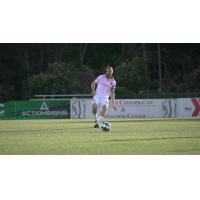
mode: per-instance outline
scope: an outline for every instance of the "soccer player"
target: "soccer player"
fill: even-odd
[[[95,120],[95,123],[94,128],[99,128],[99,124],[101,121],[105,116],[108,109],[109,103],[109,97],[111,97],[112,103],[114,110],[116,110],[115,98],[115,94],[116,82],[114,79],[113,74],[113,68],[109,66],[107,66],[106,69],[106,74],[100,75],[91,83],[92,95],[93,95],[92,104],[92,112],[94,116]],[[98,117],[97,113],[97,109],[100,105],[102,109]]]

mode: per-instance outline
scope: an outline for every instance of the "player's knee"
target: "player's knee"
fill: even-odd
[[[102,109],[103,112],[105,113],[108,109],[108,107],[107,106],[103,106]]]
[[[93,114],[96,114],[97,110],[97,105],[96,104],[92,104],[92,110]]]
[[[96,109],[97,108],[97,104],[95,103],[93,103],[92,106],[92,108]]]

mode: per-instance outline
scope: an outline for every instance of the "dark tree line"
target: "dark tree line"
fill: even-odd
[[[76,43],[72,44],[21,44],[0,44],[0,100],[3,101],[11,100],[28,99],[37,94],[63,94],[86,93],[90,93],[90,83],[99,73],[104,73],[104,69],[108,64],[114,67],[114,75],[117,81],[118,86],[116,92],[118,97],[122,97],[126,95],[139,94],[152,92],[156,93],[161,92],[191,92],[200,90],[200,85],[199,81],[200,73],[200,44],[131,44],[133,43],[122,44],[118,43],[114,44],[95,43],[83,44]]]

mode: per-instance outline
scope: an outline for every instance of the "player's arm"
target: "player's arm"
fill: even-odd
[[[115,96],[115,88],[114,86],[111,90],[111,94],[110,92],[111,95],[110,95],[112,103],[114,110],[116,110]]]
[[[92,95],[93,95],[94,97],[95,93],[96,84],[95,79],[91,84]]]
[[[99,82],[101,78],[101,75],[97,77],[91,84],[92,95],[94,96],[96,91],[96,86]]]

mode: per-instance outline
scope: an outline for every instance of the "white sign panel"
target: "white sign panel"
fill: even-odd
[[[181,118],[200,118],[200,98],[185,98],[183,99],[178,99],[179,115],[178,117]]]
[[[165,118],[177,118],[178,112],[177,104],[177,100],[175,99],[162,99],[162,117]]]
[[[161,108],[162,104],[162,101],[158,99],[120,99],[116,100],[117,109],[116,113],[112,108],[111,101],[110,104],[109,109],[107,113],[107,117],[110,118],[149,118],[160,117],[162,116],[162,112]]]
[[[107,114],[107,118],[145,118],[162,117],[162,100],[160,99],[136,99],[138,100],[130,99],[117,99],[116,102],[117,107],[117,111],[115,111],[112,107],[112,103],[110,102],[109,108]],[[76,98],[71,100],[71,118],[93,118],[91,105],[91,99],[76,99]]]
[[[117,112],[112,107],[111,101],[109,107],[106,118],[200,118],[200,98],[182,98],[180,99],[117,99],[116,102],[117,108]],[[88,118],[93,119],[91,104],[91,99],[72,99],[71,104],[71,118]]]
[[[71,118],[74,119],[93,118],[92,117],[91,108],[91,100],[87,99],[82,99],[75,98],[71,99],[71,109],[70,114],[71,112]]]

